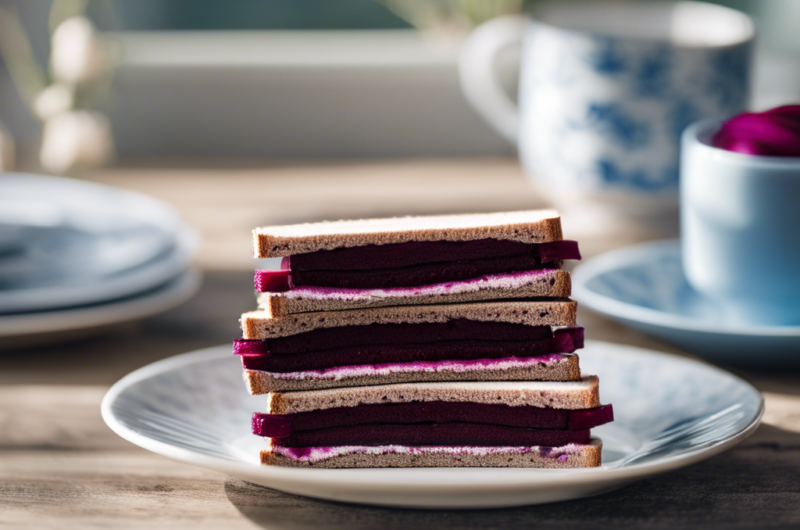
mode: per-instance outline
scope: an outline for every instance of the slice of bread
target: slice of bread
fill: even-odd
[[[288,336],[317,329],[357,325],[396,323],[446,322],[455,319],[507,322],[532,326],[575,326],[577,306],[575,301],[548,300],[546,301],[499,301],[438,305],[384,307],[352,310],[293,314],[273,317],[268,311],[260,310],[243,314],[240,320],[244,339],[257,340]]]
[[[342,369],[319,372],[298,372],[285,374],[244,369],[244,380],[249,391],[253,396],[273,392],[285,392],[314,390],[346,387],[441,381],[574,381],[580,379],[579,359],[577,355],[568,355],[557,361],[532,363],[525,366],[521,358],[518,363],[510,362],[508,368],[499,362],[497,367],[487,367],[474,364],[472,369],[457,369],[456,363],[441,363],[442,367],[435,369],[419,368],[411,370],[402,370],[403,365],[399,364],[381,369],[365,370],[352,370]]]
[[[600,406],[598,377],[588,374],[577,381],[558,382],[548,381],[454,382],[435,382],[392,384],[294,392],[271,392],[268,397],[267,412],[273,414],[284,414],[343,407],[354,407],[362,404],[401,403],[416,401],[440,401],[485,403],[563,409],[585,409]]]
[[[362,220],[348,220],[256,228],[253,232],[255,258],[281,257],[339,248],[406,243],[410,241],[466,241],[492,238],[517,241],[525,243],[541,243],[562,240],[561,220],[556,211],[549,210],[536,210],[499,213],[406,217]]]
[[[291,450],[277,447],[262,450],[260,454],[261,464],[288,467],[341,468],[437,467],[496,467],[566,469],[599,467],[601,463],[602,441],[594,437],[590,444],[571,444],[559,447],[443,447],[367,446],[356,446],[312,449],[301,456]]]
[[[476,280],[404,289],[361,289],[357,290],[297,288],[291,291],[280,293],[258,293],[258,306],[273,317],[299,313],[410,305],[449,304],[488,300],[530,298],[568,298],[571,294],[571,282],[569,272],[561,270],[545,270],[519,273],[485,276]]]

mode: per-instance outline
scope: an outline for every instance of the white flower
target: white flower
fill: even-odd
[[[50,64],[52,72],[55,78],[62,82],[75,84],[84,83],[95,79],[106,70],[108,63],[107,51],[94,26],[90,20],[81,16],[76,16],[67,19],[57,26],[52,35]]]
[[[34,109],[37,115],[42,121],[46,121],[58,114],[71,110],[74,105],[74,95],[72,90],[64,84],[55,84],[48,87],[38,94],[34,102]]]
[[[52,117],[44,124],[40,158],[42,166],[53,173],[63,173],[78,168],[99,166],[109,161],[113,156],[113,142],[110,124],[108,120],[104,115],[94,112],[80,110],[62,113]]]

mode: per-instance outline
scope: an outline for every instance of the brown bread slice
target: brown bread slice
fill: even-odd
[[[288,336],[321,328],[391,323],[418,323],[445,322],[455,319],[464,319],[515,323],[533,326],[574,326],[576,321],[577,302],[570,300],[549,300],[545,301],[499,301],[438,305],[385,307],[351,310],[293,314],[273,317],[268,311],[261,310],[246,313],[241,316],[241,325],[244,339],[257,340]]]
[[[254,255],[259,258],[280,257],[339,248],[406,243],[412,241],[467,241],[491,238],[530,243],[558,241],[563,239],[560,220],[557,212],[550,210],[525,211],[479,214],[404,217],[361,220],[348,220],[255,228],[254,233]]]
[[[391,384],[294,392],[273,392],[268,395],[267,412],[274,414],[289,414],[306,411],[380,403],[400,403],[416,401],[438,401],[504,404],[511,406],[526,406],[562,409],[585,409],[600,406],[598,377],[588,374],[577,381],[557,382],[549,381],[449,382],[434,382]]]
[[[249,391],[253,396],[273,392],[303,391],[346,387],[380,385],[404,383],[441,381],[574,381],[580,379],[579,359],[577,355],[567,355],[561,362],[539,363],[531,366],[504,368],[479,368],[468,371],[458,371],[448,370],[430,371],[420,370],[405,372],[396,372],[387,374],[377,373],[365,375],[352,375],[334,378],[306,378],[288,379],[279,377],[287,375],[244,369],[244,380]]]
[[[291,458],[280,453],[280,448],[263,449],[260,454],[261,464],[288,467],[345,468],[433,467],[496,467],[566,469],[599,467],[601,465],[602,443],[598,438],[593,438],[591,444],[581,445],[575,444],[559,447],[493,448],[482,455],[478,447],[475,454],[454,454],[453,448],[422,447],[406,448],[395,446],[386,446],[350,448],[342,448],[328,457],[315,460]]]
[[[345,295],[329,295],[325,298],[314,297],[307,298],[297,292],[275,293],[258,293],[258,306],[273,317],[284,315],[309,312],[332,311],[378,307],[413,305],[448,304],[501,299],[542,298],[568,298],[571,294],[571,281],[569,272],[561,270],[548,270],[531,277],[529,282],[515,288],[493,287],[486,282],[476,282],[473,291],[450,294],[404,294],[410,290],[373,290],[374,294],[366,298],[351,300]]]

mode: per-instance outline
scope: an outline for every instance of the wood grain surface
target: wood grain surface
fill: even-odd
[[[105,335],[83,341],[0,351],[0,528],[23,529],[119,528],[124,529],[186,528],[196,530],[225,528],[314,529],[470,529],[721,528],[800,528],[800,374],[735,371],[765,392],[767,407],[764,423],[753,436],[735,448],[708,461],[593,498],[542,506],[469,512],[401,510],[352,506],[311,500],[270,490],[149,453],[117,437],[102,422],[99,403],[108,386],[129,372],[161,358],[229,341],[238,335],[237,315],[253,307],[249,229],[256,225],[328,218],[435,212],[482,211],[529,208],[541,204],[512,161],[501,159],[463,159],[264,165],[236,163],[137,163],[93,175],[95,180],[142,191],[174,203],[207,240],[198,262],[208,271],[202,291],[186,305],[143,322],[118,326]],[[580,240],[585,256],[664,234],[664,228],[587,227],[565,219],[565,235]],[[684,355],[677,350],[582,309],[578,317],[589,338],[642,346]]]

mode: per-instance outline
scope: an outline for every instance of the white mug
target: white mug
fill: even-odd
[[[720,126],[719,120],[708,120],[689,127],[683,134],[681,202],[681,237],[683,265],[687,280],[694,289],[718,305],[727,321],[733,325],[800,325],[800,213],[797,208],[800,197],[800,158],[749,155],[712,147],[710,139]]]
[[[518,145],[522,165],[541,191],[563,208],[577,201],[611,205],[617,213],[641,217],[677,212],[679,141],[682,129],[699,119],[728,116],[743,110],[748,103],[750,54],[754,31],[752,22],[745,14],[720,6],[696,2],[564,0],[537,6],[529,16],[500,17],[478,27],[465,43],[459,65],[463,92],[468,100],[499,132]],[[496,58],[502,50],[522,45],[518,109],[495,76]]]

